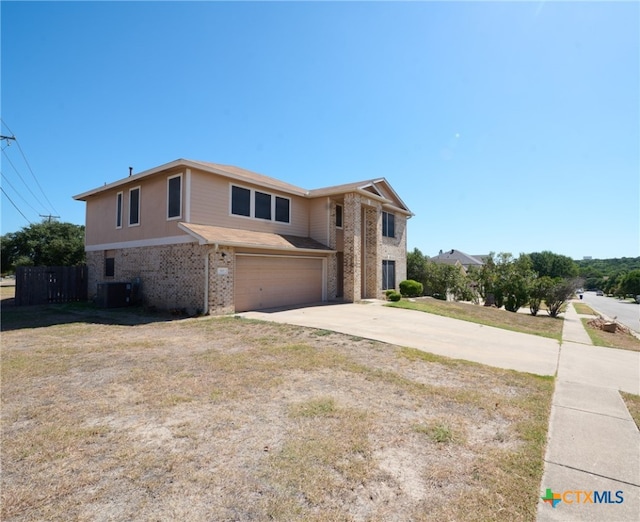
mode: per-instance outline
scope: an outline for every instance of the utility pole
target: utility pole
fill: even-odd
[[[47,218],[47,222],[50,223],[51,223],[52,219],[59,218],[60,218],[60,216],[48,215],[40,215],[40,217],[45,218]]]

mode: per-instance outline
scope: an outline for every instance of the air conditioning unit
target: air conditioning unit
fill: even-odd
[[[124,282],[106,282],[97,284],[97,293],[96,302],[97,306],[105,308],[116,308],[130,306],[132,303],[132,283]]]

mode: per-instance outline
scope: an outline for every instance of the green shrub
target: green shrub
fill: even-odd
[[[400,300],[402,296],[401,295],[398,291],[397,293],[395,290],[389,293],[388,292],[387,298],[391,301],[392,301],[396,302]]]
[[[385,291],[385,295],[387,298],[392,294],[396,292],[395,289],[388,289]]]
[[[417,281],[413,280],[403,280],[399,285],[401,295],[407,297],[415,297],[423,295],[423,284]]]

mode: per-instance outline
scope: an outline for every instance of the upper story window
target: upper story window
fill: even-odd
[[[235,215],[285,223],[290,223],[290,199],[264,192],[247,188],[231,185],[231,214]]]
[[[122,226],[123,208],[123,192],[118,192],[116,196],[116,228],[121,228]]]
[[[338,228],[342,228],[343,224],[343,209],[342,205],[336,205],[336,221],[335,226]]]
[[[182,175],[180,175],[169,177],[167,181],[167,219],[176,219],[181,217],[182,211]]]
[[[251,191],[245,188],[234,186],[232,186],[232,193],[231,210],[232,214],[250,217],[251,197]]]
[[[136,187],[129,190],[129,226],[135,226],[140,224],[140,187]]]
[[[385,237],[395,237],[395,218],[394,214],[389,213],[382,211],[382,235]]]
[[[277,196],[275,198],[275,220],[279,222],[288,223],[290,222],[290,199]]]
[[[262,219],[271,220],[271,195],[263,192],[255,191],[255,217]]]

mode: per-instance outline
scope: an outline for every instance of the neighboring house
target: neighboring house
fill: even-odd
[[[77,195],[74,199],[86,202],[86,251],[89,270],[89,295],[96,295],[97,283],[139,280],[144,304],[165,309],[185,309],[191,312],[219,314],[340,299],[351,302],[366,298],[381,298],[387,288],[396,288],[406,277],[406,222],[413,215],[384,178],[313,190],[304,189],[237,167],[180,159]]]
[[[487,256],[471,256],[460,251],[454,249],[444,252],[441,249],[440,254],[429,259],[435,263],[451,264],[455,264],[459,263],[464,269],[465,273],[472,266],[480,267],[484,265],[483,258]]]

